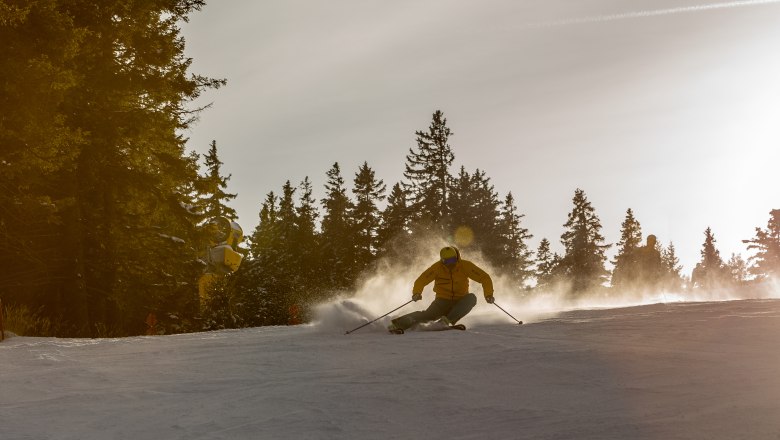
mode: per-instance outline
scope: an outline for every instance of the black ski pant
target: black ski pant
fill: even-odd
[[[393,324],[402,329],[407,329],[417,324],[435,320],[445,315],[452,324],[454,324],[469,313],[476,304],[477,298],[473,293],[469,293],[464,296],[455,300],[436,298],[434,300],[426,310],[412,312],[392,320]]]

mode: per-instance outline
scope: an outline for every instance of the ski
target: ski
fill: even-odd
[[[461,324],[456,324],[452,325],[439,327],[436,327],[426,328],[425,331],[437,331],[456,330],[462,330],[460,331],[466,330],[466,329],[465,325]]]
[[[462,324],[456,324],[454,325],[438,327],[418,328],[418,330],[423,331],[437,331],[456,330],[460,330],[462,331],[466,330],[466,326]],[[404,329],[396,328],[394,329],[388,329],[388,332],[392,334],[403,334],[405,333]]]

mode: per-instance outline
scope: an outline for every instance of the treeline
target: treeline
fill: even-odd
[[[326,172],[325,197],[317,203],[308,177],[295,187],[287,180],[279,193],[269,192],[261,206],[259,224],[249,238],[248,257],[239,272],[213,294],[221,308],[211,310],[210,322],[217,327],[283,324],[304,320],[306,307],[339,292],[353,290],[360,274],[373,273],[379,259],[399,260],[419,251],[418,243],[429,243],[431,237],[460,246],[469,257],[478,254],[494,272],[508,280],[509,295],[526,295],[553,290],[574,297],[585,294],[626,295],[700,288],[737,287],[752,279],[760,280],[776,275],[780,267],[780,210],[773,210],[767,229],[756,228],[756,238],[745,241],[756,253],[751,266],[737,254],[724,262],[715,246],[714,233],[707,227],[701,253],[702,257],[690,278],[684,276],[673,242],[663,246],[654,235],[643,236],[641,225],[631,209],[627,209],[610,271],[607,267],[607,250],[614,245],[605,242],[600,219],[583,190],[576,189],[561,239],[563,254],[553,253],[549,239],[542,239],[537,249],[530,250],[527,241],[533,237],[524,226],[512,193],[498,194],[484,171],[461,168],[453,175],[454,154],[449,142],[452,133],[441,111],[435,111],[428,129],[416,132],[416,145],[406,157],[404,179],[389,190],[365,161],[351,177],[351,190],[337,162]]]
[[[308,177],[295,186],[288,180],[278,193],[270,192],[262,203],[258,225],[249,237],[248,257],[236,274],[213,294],[221,308],[210,311],[209,320],[217,326],[284,324],[305,319],[308,307],[340,292],[352,290],[361,275],[372,271],[377,261],[384,256],[405,259],[418,248],[415,244],[437,237],[457,243],[471,253],[479,252],[491,266],[507,276],[514,289],[520,291],[534,275],[532,252],[526,244],[531,236],[521,223],[523,215],[519,213],[512,193],[500,197],[483,170],[468,171],[462,167],[456,176],[450,173],[454,157],[449,141],[451,132],[441,111],[436,111],[428,129],[416,132],[417,144],[407,156],[403,182],[395,183],[388,192],[387,186],[366,162],[351,177],[351,190],[337,162],[327,172],[323,200],[313,200],[313,189]]]
[[[205,224],[220,217],[234,219],[227,176],[222,176],[216,141],[204,157],[186,152],[182,133],[198,114],[187,105],[205,89],[222,86],[224,81],[190,74],[178,25],[205,3],[197,0],[148,0],[143,2],[66,0],[0,0],[0,69],[3,73],[0,105],[0,300],[18,316],[29,316],[37,334],[64,336],[106,336],[140,334],[151,330],[168,333],[216,328],[305,322],[311,305],[353,288],[382,261],[407,261],[422,243],[456,243],[470,256],[478,255],[507,283],[502,295],[522,295],[556,288],[575,296],[612,285],[619,291],[687,285],[707,287],[733,280],[776,275],[780,264],[780,211],[773,210],[766,229],[757,228],[755,238],[746,241],[756,258],[747,263],[737,256],[724,263],[717,251],[713,231],[707,230],[701,258],[690,281],[683,279],[673,245],[644,244],[640,224],[628,209],[611,272],[606,269],[606,243],[599,218],[582,190],[576,190],[562,236],[563,254],[555,254],[546,238],[533,250],[513,193],[498,194],[484,170],[453,170],[454,153],[449,143],[452,133],[441,111],[434,112],[429,128],[416,132],[417,144],[408,152],[403,180],[388,187],[366,162],[356,171],[344,174],[337,162],[327,171],[323,198],[315,201],[312,181],[286,182],[279,191],[269,193],[259,208],[259,224],[247,233],[244,261],[237,273],[221,277],[203,299],[199,297],[197,283],[204,271],[210,241]]]

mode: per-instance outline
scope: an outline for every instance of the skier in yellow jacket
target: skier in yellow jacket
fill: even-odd
[[[451,246],[441,248],[439,260],[423,272],[415,281],[412,291],[414,301],[422,300],[422,291],[429,283],[434,282],[435,299],[426,310],[413,312],[394,319],[389,327],[389,331],[398,331],[407,329],[417,324],[438,319],[442,325],[452,325],[469,313],[476,304],[477,300],[476,296],[469,292],[469,279],[479,282],[482,286],[486,301],[492,304],[494,300],[492,279],[486,272],[470,261],[461,259],[459,250]]]

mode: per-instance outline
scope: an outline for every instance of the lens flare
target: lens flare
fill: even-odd
[[[461,247],[465,247],[469,245],[473,242],[474,238],[474,234],[472,229],[467,226],[461,226],[456,229],[454,236],[454,240],[457,245]]]

